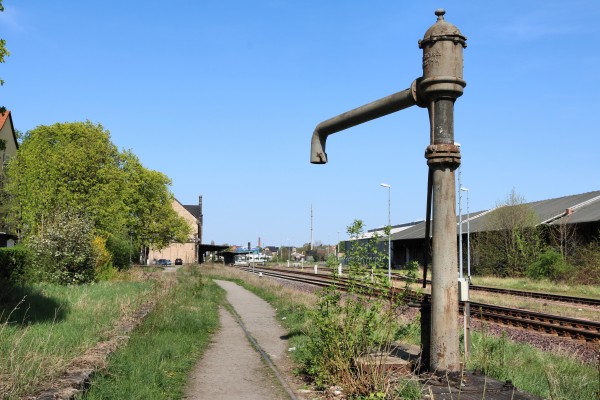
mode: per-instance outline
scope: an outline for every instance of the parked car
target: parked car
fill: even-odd
[[[177,258],[176,260],[175,258],[175,265],[183,265],[183,260],[181,258]]]
[[[157,265],[169,266],[173,264],[172,263],[170,259],[160,259],[157,261]]]

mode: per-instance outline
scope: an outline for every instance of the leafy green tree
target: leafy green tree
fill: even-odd
[[[36,237],[43,238],[56,213],[64,210],[85,215],[94,228],[94,235],[106,239],[106,248],[112,253],[114,266],[124,267],[124,243],[133,243],[136,249],[143,247],[163,248],[173,241],[186,241],[190,233],[190,227],[172,208],[173,197],[168,188],[171,182],[164,174],[144,168],[136,156],[130,151],[119,152],[110,139],[110,133],[100,125],[88,122],[60,123],[49,126],[39,126],[26,135],[16,155],[10,162],[7,172],[6,196],[12,220],[23,238]]]
[[[539,219],[535,213],[525,202],[524,198],[513,189],[505,200],[497,204],[497,208],[490,213],[485,231],[479,234],[474,244],[477,262],[476,272],[503,276],[522,276],[528,265],[535,261],[542,248],[541,232],[535,227],[539,224]]]
[[[6,48],[6,43],[5,39],[0,39],[0,63],[4,63],[5,61],[5,57],[8,57],[10,54]],[[3,116],[6,111],[6,109],[4,106],[0,106],[0,112]],[[2,4],[2,0],[0,0],[0,12],[4,12],[4,8]],[[6,145],[5,144],[4,140],[0,140],[0,145],[4,147]],[[0,78],[0,86],[4,85],[4,80]]]
[[[189,226],[184,219],[178,216],[172,207],[173,197],[167,187],[172,183],[167,176],[160,172],[144,168],[138,158],[130,151],[125,151],[122,155],[122,167],[127,184],[125,202],[128,208],[128,218],[127,225],[137,244],[143,247],[151,247],[155,249],[162,249],[173,241],[184,242],[188,239],[191,232]]]
[[[11,198],[11,210],[24,236],[43,234],[49,217],[57,210],[67,209],[85,213],[93,223],[96,230],[106,236],[111,233],[125,230],[126,222],[126,207],[124,201],[125,178],[120,169],[120,156],[117,148],[110,140],[110,134],[102,126],[88,122],[60,123],[49,126],[40,126],[31,131],[8,167],[8,181],[7,190]]]

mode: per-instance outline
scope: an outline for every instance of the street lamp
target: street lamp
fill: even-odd
[[[470,281],[471,277],[470,268],[470,224],[469,203],[469,189],[464,187],[460,187],[460,191],[465,191],[467,194],[467,277]]]
[[[470,303],[468,296],[464,304],[464,311],[465,341],[465,357],[468,358],[471,350],[470,327]],[[470,236],[469,195],[469,189],[460,186],[460,192],[465,191],[467,194],[467,280],[469,286],[470,284],[471,277],[470,268]],[[462,259],[462,248],[461,250],[461,261]]]
[[[381,183],[380,186],[381,186],[388,189],[388,225],[389,229],[388,234],[388,278],[391,285],[391,210],[391,204],[390,199],[391,185],[385,183]]]

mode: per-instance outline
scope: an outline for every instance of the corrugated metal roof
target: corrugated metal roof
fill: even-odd
[[[557,224],[564,223],[577,223],[594,222],[600,220],[600,191],[594,191],[586,193],[527,203],[537,215],[541,223]],[[495,209],[480,211],[470,213],[467,220],[467,214],[463,214],[463,232],[467,232],[467,224],[470,225],[469,229],[471,233],[480,232],[486,230],[490,212]],[[425,237],[425,222],[421,222],[399,232],[392,234],[392,240],[400,240],[421,239]],[[572,214],[566,215],[566,209],[572,209]]]

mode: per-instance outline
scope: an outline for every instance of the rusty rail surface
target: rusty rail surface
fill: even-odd
[[[499,288],[469,284],[469,289],[473,291],[480,291],[484,292],[504,294],[535,299],[540,299],[559,302],[591,306],[600,306],[600,299],[553,294],[551,293],[535,292],[512,289]],[[406,276],[399,274],[392,274],[393,278],[400,280],[405,280]],[[422,279],[418,278],[415,282],[422,283]],[[427,280],[427,284],[430,284],[431,280]]]
[[[539,332],[583,341],[600,343],[600,322],[559,316],[520,309],[516,309],[475,302],[471,302],[471,317],[478,319]],[[343,278],[333,279],[329,277],[311,272],[283,270],[274,268],[260,268],[254,267],[256,273],[261,272],[264,276],[268,276],[315,285],[321,287],[326,287],[335,282],[343,290],[347,284],[347,279]],[[416,304],[429,295],[411,291],[406,298]],[[252,272],[252,267],[240,267],[241,270]],[[459,302],[459,313],[463,313],[463,302]]]

